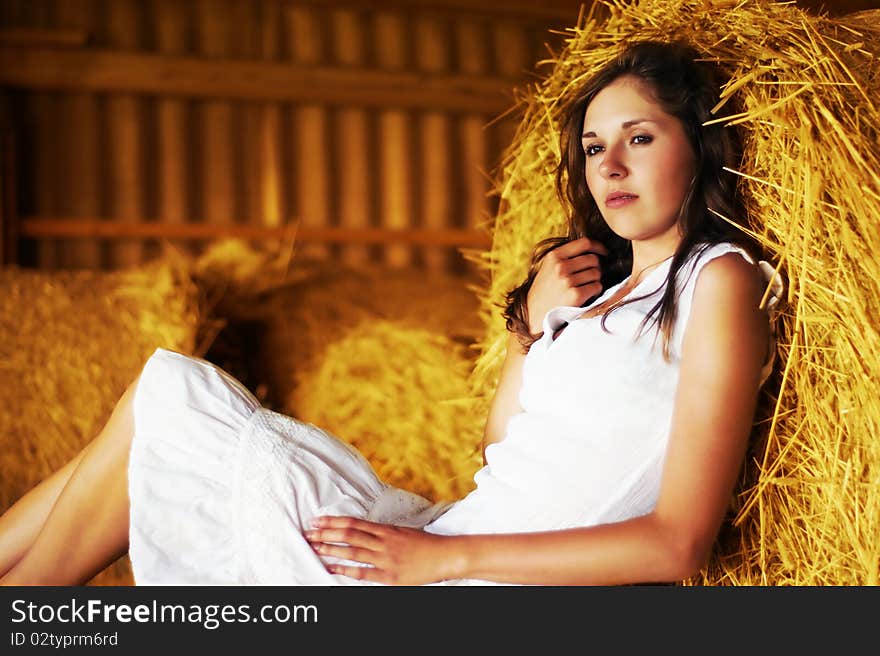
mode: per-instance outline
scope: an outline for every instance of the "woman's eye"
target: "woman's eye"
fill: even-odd
[[[652,142],[652,137],[648,135],[637,135],[632,138],[632,142],[636,144],[644,144]]]
[[[599,145],[594,144],[592,145],[585,146],[584,151],[587,157],[591,157],[601,151],[602,147]]]

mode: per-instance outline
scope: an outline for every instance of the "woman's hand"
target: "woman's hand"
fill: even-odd
[[[420,530],[372,522],[351,517],[327,516],[315,519],[315,528],[304,533],[306,538],[320,557],[330,556],[368,565],[373,567],[337,564],[326,565],[329,572],[359,579],[394,585],[419,585],[455,577],[449,547],[452,538],[431,534]]]
[[[607,248],[599,242],[583,237],[566,243],[549,252],[542,260],[528,295],[528,312],[530,329],[533,334],[541,332],[543,319],[547,312],[554,307],[563,305],[570,306],[579,306],[602,291],[601,281],[601,269],[598,255],[607,255]]]

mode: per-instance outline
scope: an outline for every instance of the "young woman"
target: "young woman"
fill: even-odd
[[[508,352],[485,429],[484,467],[475,475],[476,489],[460,502],[437,504],[379,481],[361,454],[319,429],[262,408],[243,386],[210,363],[159,349],[120,400],[103,432],[74,460],[25,496],[0,519],[0,569],[5,584],[80,584],[128,550],[137,583],[396,584],[610,584],[678,581],[703,567],[726,510],[746,450],[759,388],[768,373],[769,321],[759,305],[767,282],[745,233],[716,216],[741,217],[734,179],[721,168],[738,164],[737,137],[731,129],[703,125],[717,99],[718,81],[683,46],[643,43],[629,47],[587,83],[570,105],[556,187],[570,214],[569,236],[539,243],[527,280],[508,295]]]

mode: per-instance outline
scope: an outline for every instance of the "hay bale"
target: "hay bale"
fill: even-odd
[[[216,300],[215,313],[226,323],[207,356],[244,382],[267,407],[321,426],[358,447],[385,480],[434,499],[454,499],[470,490],[479,457],[481,419],[467,414],[466,380],[476,352],[473,347],[484,327],[479,315],[478,280],[446,273],[372,265],[353,268],[330,262],[289,258],[281,249],[236,243],[216,244],[195,265],[202,289]]]
[[[479,337],[483,325],[479,323],[477,297],[464,280],[454,276],[406,270],[393,270],[381,267],[356,270],[324,267],[314,269],[308,280],[278,288],[262,295],[255,306],[265,327],[259,358],[276,402],[292,398],[294,388],[310,383],[303,371],[311,371],[324,358],[327,347],[345,336],[353,326],[371,321],[394,321],[402,327],[424,329],[443,336],[469,349],[473,358],[476,352],[472,347]],[[296,411],[300,409],[283,405],[285,410]]]
[[[745,187],[752,228],[788,284],[788,296],[777,319],[779,369],[762,402],[769,411],[756,426],[752,450],[731,515],[738,529],[724,533],[710,567],[692,582],[712,584],[880,584],[880,403],[876,391],[880,373],[880,339],[878,335],[880,251],[880,109],[877,104],[880,12],[864,12],[848,20],[814,16],[791,4],[729,0],[653,0],[641,2],[594,2],[571,31],[564,49],[549,62],[552,66],[546,78],[522,98],[525,116],[504,160],[497,188],[502,204],[495,221],[492,249],[474,260],[492,273],[491,284],[480,298],[489,325],[471,381],[473,397],[486,407],[500,370],[505,340],[503,320],[493,309],[507,291],[522,280],[532,245],[546,236],[563,234],[564,217],[553,192],[553,172],[559,157],[557,137],[561,105],[568,94],[629,42],[639,40],[684,41],[724,68],[731,78],[721,96],[736,96],[744,113],[727,116],[724,104],[717,109],[718,121],[747,126],[746,155],[739,174]]]
[[[291,259],[276,247],[255,247],[242,242],[219,242],[194,264],[195,275],[205,296],[211,299],[211,314],[225,325],[212,346],[209,356],[254,388],[260,388],[265,405],[285,411],[285,403],[301,380],[299,372],[321,361],[326,346],[344,336],[353,325],[371,320],[394,320],[405,326],[432,330],[468,347],[472,352],[484,326],[479,317],[479,280],[437,271],[395,268],[374,264],[355,268],[324,260]]]
[[[116,402],[157,346],[191,353],[195,347],[199,321],[198,293],[182,262],[169,260],[122,272],[48,272],[7,268],[0,271],[0,473],[0,510],[5,510],[29,489],[65,464],[102,429]],[[129,584],[132,580],[127,556],[93,580],[92,584]]]
[[[464,347],[438,332],[412,327],[402,322],[367,320],[348,327],[343,337],[327,345],[320,359],[296,371],[302,383],[293,390],[285,405],[302,419],[325,429],[354,445],[370,462],[383,480],[435,500],[454,500],[462,497],[473,488],[473,475],[481,464],[480,437],[468,397],[467,379],[472,362]]]

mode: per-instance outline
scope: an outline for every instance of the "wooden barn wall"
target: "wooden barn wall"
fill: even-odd
[[[0,45],[5,51],[3,102],[16,139],[17,214],[46,221],[90,220],[133,225],[154,224],[329,228],[334,236],[296,243],[299,256],[332,257],[351,264],[373,261],[396,265],[461,270],[460,246],[479,246],[485,237],[480,231],[494,209],[488,179],[515,130],[518,115],[501,116],[514,102],[514,89],[535,78],[535,65],[559,36],[553,31],[575,22],[578,10],[539,10],[524,2],[508,6],[474,3],[369,2],[252,0],[4,0],[0,5]],[[446,96],[442,86],[426,84],[422,99],[365,98],[364,102],[316,98],[277,88],[285,67],[356,74],[419,74],[417,80],[443,78],[443,84],[501,90],[496,99],[487,92],[471,103]],[[19,263],[44,268],[117,268],[135,265],[158,254],[165,244],[197,252],[206,242],[193,239],[161,239],[142,236],[128,239],[36,237],[20,240]],[[138,92],[140,78],[159,77],[162,62],[184,62],[200,75],[194,93],[169,87],[167,80],[147,81],[161,91]],[[118,55],[102,74],[114,80],[103,87],[94,74],[79,76],[76,57],[83,53]],[[363,230],[421,231],[422,238],[380,243],[386,238],[336,239],[345,229]],[[230,77],[241,71],[267,81],[266,93],[223,79],[224,67],[198,69],[199,62],[229,62]],[[20,82],[15,57],[39,62],[23,65]],[[65,61],[55,73],[53,57]],[[128,70],[111,70],[128,62]]]
[[[0,248],[21,264],[46,268],[118,268],[137,264],[160,253],[165,244],[197,253],[219,230],[276,240],[294,225],[299,256],[333,257],[345,263],[382,262],[394,265],[463,270],[459,247],[482,247],[487,239],[482,227],[495,210],[488,180],[513,134],[519,116],[505,113],[514,103],[514,90],[535,79],[537,63],[562,42],[561,29],[575,23],[580,3],[573,0],[505,0],[1,0],[0,5],[0,207],[22,219],[19,239],[5,223]],[[801,0],[804,7],[836,14],[879,6],[874,0]],[[83,221],[91,222],[77,238],[45,236]],[[117,236],[94,237],[97,230]]]

